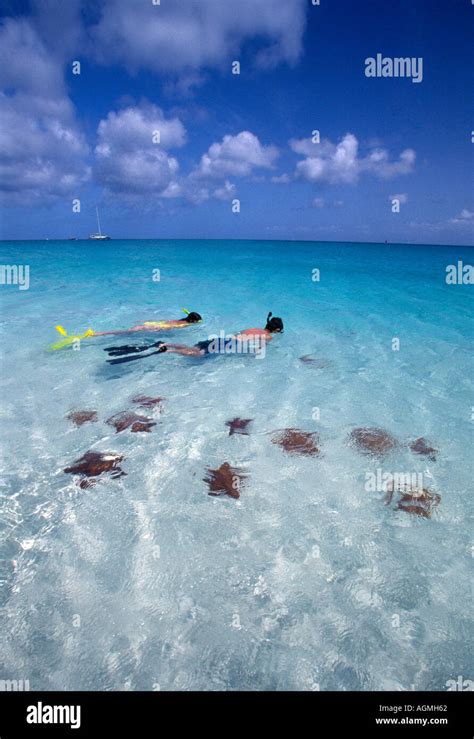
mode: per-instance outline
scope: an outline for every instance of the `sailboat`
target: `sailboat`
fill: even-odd
[[[98,207],[96,206],[97,223],[98,227],[98,233],[95,234],[91,234],[89,237],[90,240],[110,240],[111,237],[107,235],[102,234],[101,229],[99,216]]]

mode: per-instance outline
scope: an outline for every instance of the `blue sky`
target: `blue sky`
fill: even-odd
[[[0,31],[0,173],[0,238],[85,237],[95,229],[95,204],[100,206],[103,229],[114,238],[255,238],[472,244],[474,230],[472,68],[472,22],[474,7],[469,0],[395,0],[391,2],[324,0],[314,7],[311,0],[162,0],[158,7],[150,0],[4,0]],[[365,60],[380,53],[385,57],[423,58],[423,80],[417,84],[409,77],[367,78]],[[72,74],[73,61],[81,62],[80,74]],[[234,61],[240,62],[240,75],[231,74]],[[320,144],[310,139],[313,130],[320,131]],[[80,199],[80,213],[72,212],[75,199]],[[400,212],[393,212],[393,199],[398,199]]]

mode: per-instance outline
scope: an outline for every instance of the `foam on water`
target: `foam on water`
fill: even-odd
[[[472,286],[446,285],[445,268],[459,260],[473,262],[468,248],[262,242],[127,242],[96,244],[84,242],[2,243],[2,264],[30,264],[30,290],[1,286],[1,381],[2,410],[1,575],[4,618],[0,679],[29,679],[31,689],[272,689],[325,690],[446,689],[446,680],[472,676],[469,570],[472,418]],[[123,343],[123,336],[84,341],[80,351],[46,352],[59,322],[70,332],[126,327],[146,319],[178,317],[181,306],[201,312],[206,322],[166,337],[191,344],[215,334],[263,324],[269,309],[285,320],[285,333],[274,338],[263,360],[239,355],[198,359],[165,354],[114,368],[106,364],[103,347]],[[366,492],[366,473],[377,469],[418,473],[443,499],[429,521],[383,505],[383,494]],[[83,491],[63,469],[90,449],[120,453],[125,477],[113,480],[106,476],[94,487]],[[401,446],[381,462],[364,456],[348,445],[347,436],[355,426],[380,426],[398,438]],[[248,472],[239,500],[208,497],[204,474],[226,461]],[[271,442],[271,431],[288,427],[319,432],[321,457],[291,456]],[[116,433],[105,419],[129,407],[158,421],[150,434]],[[411,454],[406,442],[423,435],[439,450],[436,463]],[[130,399],[139,394],[165,397],[163,413],[135,408]],[[76,428],[65,416],[72,409],[98,410],[99,421]],[[225,422],[237,416],[254,419],[249,436],[229,435]],[[301,363],[299,356],[311,354],[318,363]],[[311,281],[313,268],[321,269],[320,283]],[[152,269],[161,269],[161,282],[152,281]],[[392,338],[400,338],[400,351],[392,351]]]

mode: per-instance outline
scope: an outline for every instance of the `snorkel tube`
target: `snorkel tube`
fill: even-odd
[[[158,328],[163,330],[170,329],[179,328],[182,326],[176,326],[177,321],[170,321],[162,320],[160,321],[145,321],[143,325],[148,327],[154,328]],[[199,314],[195,312],[191,312],[184,308],[181,308],[182,312],[186,314],[186,318],[177,320],[182,324],[190,324],[202,322],[202,318]]]
[[[266,330],[272,333],[278,332],[279,333],[283,332],[284,327],[282,319],[278,317],[273,317],[272,312],[268,312],[267,319],[265,329]]]
[[[201,315],[196,312],[191,312],[184,308],[182,308],[182,311],[186,314],[186,318],[183,320],[190,324],[194,323],[198,323],[202,322],[202,318]]]

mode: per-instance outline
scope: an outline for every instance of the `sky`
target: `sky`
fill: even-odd
[[[220,238],[474,244],[474,130],[472,53],[474,4],[469,0],[358,0],[244,0],[2,0],[0,23],[0,231],[1,239],[85,238],[96,230],[95,207],[100,209],[102,230],[114,238]],[[371,59],[381,54],[386,76],[367,76]],[[393,58],[410,59],[405,76],[394,76]]]

